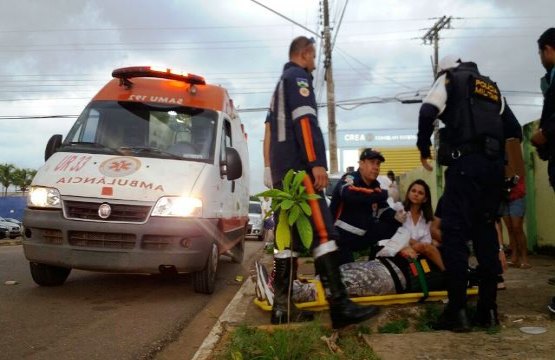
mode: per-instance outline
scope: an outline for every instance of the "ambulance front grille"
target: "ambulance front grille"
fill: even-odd
[[[61,245],[63,242],[63,238],[62,231],[54,229],[36,229],[41,232],[42,238],[44,243],[54,245]]]
[[[75,246],[91,248],[127,249],[132,249],[135,245],[136,238],[134,234],[107,233],[97,232],[70,231],[68,235],[70,245]]]
[[[106,219],[99,218],[98,210],[101,203],[72,201],[64,201],[64,204],[66,212],[66,216],[71,219],[97,220],[102,221],[141,222],[145,222],[150,210],[150,206],[129,205],[123,204],[109,204],[111,208],[111,215]]]

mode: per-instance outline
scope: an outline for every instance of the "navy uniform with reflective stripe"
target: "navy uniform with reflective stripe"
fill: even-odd
[[[271,110],[267,119],[270,123],[271,128],[270,161],[271,159],[272,178],[275,184],[281,181],[289,169],[300,170],[306,170],[310,175],[312,167],[319,166],[327,168],[324,139],[317,118],[317,107],[312,82],[312,75],[293,62],[289,62],[284,67],[283,73],[272,98]]]
[[[327,163],[323,136],[318,123],[316,102],[312,82],[312,76],[303,68],[292,62],[288,62],[285,66],[281,77],[274,92],[266,121],[270,123],[271,134],[270,149],[270,164],[274,186],[279,188],[286,173],[291,169],[298,171],[306,170],[307,174],[303,182],[308,194],[316,193],[313,184],[312,167],[324,167],[327,171]],[[319,191],[320,199],[308,201],[312,211],[311,219],[314,231],[313,249],[324,244],[314,256],[319,256],[337,249],[334,241],[338,237],[333,225],[333,221],[325,200],[324,193]],[[298,238],[294,237],[293,250],[297,251],[301,250]]]
[[[376,179],[369,184],[365,183],[359,171],[344,174],[334,189],[330,205],[330,209],[335,220],[334,224],[340,236],[337,242],[341,253],[341,263],[354,262],[353,251],[370,250],[379,240],[391,238],[401,224],[394,219],[395,212],[389,208],[387,201],[388,195],[387,191],[380,188],[380,184]]]

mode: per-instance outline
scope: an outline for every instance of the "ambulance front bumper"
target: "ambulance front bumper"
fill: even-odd
[[[61,211],[26,209],[24,217],[25,229],[23,239],[24,253],[28,261],[71,268],[96,271],[138,273],[157,273],[162,270],[173,267],[179,272],[195,272],[204,269],[213,242],[220,238],[217,219],[152,217],[142,224],[71,220],[64,218]]]

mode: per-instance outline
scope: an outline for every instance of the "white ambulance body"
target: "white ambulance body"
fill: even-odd
[[[205,83],[204,79],[195,75],[177,75],[167,70],[158,71],[146,66],[113,70],[113,78],[89,103],[63,141],[61,135],[54,135],[48,143],[45,154],[46,163],[39,170],[33,181],[24,218],[24,254],[29,261],[33,279],[38,285],[51,286],[63,284],[72,268],[98,271],[136,273],[180,272],[193,273],[194,290],[203,293],[213,293],[219,255],[228,254],[237,262],[242,262],[249,204],[248,154],[246,136],[239,118],[225,89]]]

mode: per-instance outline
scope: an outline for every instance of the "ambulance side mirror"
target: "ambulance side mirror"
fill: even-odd
[[[60,147],[61,146],[63,137],[59,134],[56,134],[51,137],[48,142],[46,146],[45,153],[45,161],[47,161]]]
[[[240,178],[242,175],[242,164],[240,156],[236,149],[228,147],[226,147],[226,160],[222,167],[222,176],[226,176],[229,181],[234,180]]]

